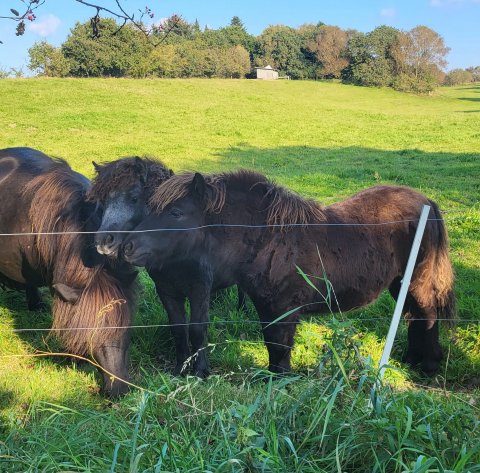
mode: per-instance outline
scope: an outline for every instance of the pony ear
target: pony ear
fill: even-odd
[[[101,166],[94,161],[92,161],[92,164],[96,172],[99,173]]]
[[[60,297],[63,301],[68,303],[75,304],[78,300],[82,294],[83,290],[79,289],[73,288],[62,283],[52,284],[52,288],[56,296]]]
[[[192,191],[199,197],[203,199],[205,196],[207,191],[206,184],[205,180],[202,174],[198,173],[195,173],[195,174],[192,181],[191,186]]]
[[[148,168],[145,161],[141,158],[137,156],[135,158],[135,168],[143,184],[145,184],[147,180],[148,170]]]

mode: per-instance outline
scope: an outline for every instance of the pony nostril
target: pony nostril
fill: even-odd
[[[124,245],[124,252],[126,255],[130,255],[133,253],[134,245],[132,241],[128,242]]]
[[[107,234],[105,238],[105,243],[106,245],[110,245],[112,244],[114,240],[114,236],[111,234]]]

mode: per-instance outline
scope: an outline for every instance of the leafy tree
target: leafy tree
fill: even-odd
[[[198,21],[198,19],[196,19],[193,25],[193,30],[194,36],[201,34],[201,30],[200,25]]]
[[[215,75],[217,67],[216,60],[216,55],[212,54],[211,50],[204,48],[199,48],[195,41],[188,41],[177,45],[175,49],[175,55],[173,64],[175,77],[181,77],[185,78],[192,77],[212,77]]]
[[[244,27],[236,26],[228,26],[217,30],[211,29],[207,30],[196,39],[199,41],[199,47],[208,48],[230,48],[237,45],[243,46],[252,56],[255,49],[255,37],[249,34]]]
[[[419,84],[411,89],[417,92],[431,92],[439,83],[440,72],[446,65],[446,56],[450,49],[445,46],[443,38],[436,32],[425,26],[418,26],[409,31],[401,33],[393,50],[393,55],[395,59],[397,70],[401,76],[410,76],[413,82]],[[398,85],[393,85],[398,89]],[[401,90],[405,90],[402,86]]]
[[[119,77],[138,74],[137,65],[142,58],[148,56],[152,46],[141,32],[128,25],[119,30],[119,25],[113,20],[103,20],[100,26],[101,34],[97,39],[93,37],[88,23],[77,23],[62,46],[62,52],[70,64],[70,74],[74,76],[106,76]]]
[[[302,39],[298,31],[290,27],[282,25],[268,26],[262,33],[259,38],[259,46],[258,55],[255,59],[256,65],[262,65],[269,64],[284,73],[290,76],[294,79],[299,79],[303,78],[307,75],[305,59],[302,53]]]
[[[164,41],[169,44],[176,44],[188,40],[192,40],[197,33],[195,24],[190,24],[180,16],[175,14],[164,20],[154,28],[153,33],[158,39]]]
[[[347,45],[348,37],[346,32],[335,26],[322,25],[312,41],[307,42],[307,47],[314,55],[320,67],[320,76],[327,78],[339,78],[343,70],[348,66],[349,62],[347,58]]]
[[[296,29],[301,38],[302,42],[306,45],[309,41],[313,41],[320,30],[325,24],[321,22],[316,23],[318,24],[309,23],[303,24]]]
[[[234,27],[238,27],[244,29],[245,29],[244,25],[240,18],[237,16],[233,16],[230,22],[230,26]]]
[[[300,37],[301,43],[302,61],[304,65],[304,78],[315,79],[321,77],[321,73],[317,59],[314,52],[311,51],[308,47],[308,43],[314,40],[320,29],[325,23],[319,22],[316,24],[304,24],[295,29]]]
[[[0,79],[5,79],[10,77],[10,72],[6,69],[2,67],[0,67]]]
[[[28,66],[30,70],[39,75],[54,77],[64,77],[68,75],[70,71],[70,65],[68,60],[64,57],[60,48],[57,48],[45,41],[41,41],[34,44],[28,51],[30,61]]]
[[[470,67],[466,69],[466,70],[472,74],[472,81],[475,82],[480,82],[480,66],[475,66],[477,67]]]
[[[451,71],[447,73],[444,81],[445,85],[450,85],[450,86],[467,84],[473,82],[473,75],[470,71],[458,68]]]
[[[348,54],[350,61],[350,66],[343,72],[343,78],[347,81],[366,86],[390,86],[393,84],[395,72],[395,61],[393,55],[393,49],[397,42],[400,33],[397,29],[387,26],[381,26],[366,34],[355,32],[349,32],[350,37],[348,41]]]
[[[242,45],[237,45],[227,50],[223,50],[222,61],[219,67],[219,76],[227,78],[244,78],[251,70],[250,54]]]
[[[165,78],[172,78],[177,77],[178,71],[179,69],[176,63],[176,45],[161,45],[152,50],[148,57],[148,74],[153,76]]]

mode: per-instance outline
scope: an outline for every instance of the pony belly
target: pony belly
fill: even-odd
[[[11,253],[5,254],[5,252],[0,252],[0,273],[5,279],[10,281],[14,283],[18,283],[22,285],[27,283],[26,279],[23,274],[22,269],[22,263],[20,255],[16,255]],[[12,284],[5,283],[8,285],[12,288]],[[3,278],[0,277],[3,281]]]
[[[363,289],[356,288],[350,287],[352,288],[346,288],[335,294],[338,301],[337,311],[348,311],[360,308],[370,304],[374,302],[380,295],[381,289],[373,290]]]

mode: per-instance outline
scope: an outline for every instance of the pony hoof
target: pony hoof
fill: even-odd
[[[128,385],[122,382],[116,382],[104,387],[101,391],[106,398],[114,400],[119,398],[123,396],[128,393],[130,389]]]
[[[438,371],[439,367],[439,362],[435,360],[424,360],[421,365],[421,369],[424,374],[429,377],[431,377],[435,375]]]
[[[34,312],[44,312],[48,311],[48,305],[42,301],[40,301],[38,302],[33,304],[29,304],[28,306],[28,310]]]
[[[173,371],[173,375],[176,377],[185,377],[187,373],[188,367],[183,363],[181,364],[177,364],[174,369]]]
[[[196,369],[193,374],[197,377],[201,379],[205,379],[208,378],[209,374],[210,374],[208,369],[206,368],[202,369]]]
[[[422,356],[418,354],[407,353],[404,357],[402,361],[407,364],[413,367],[419,365],[422,361]]]
[[[288,367],[284,367],[276,365],[274,366],[269,366],[269,370],[268,371],[272,374],[273,378],[281,378],[287,376],[291,373],[291,369],[288,365]]]

